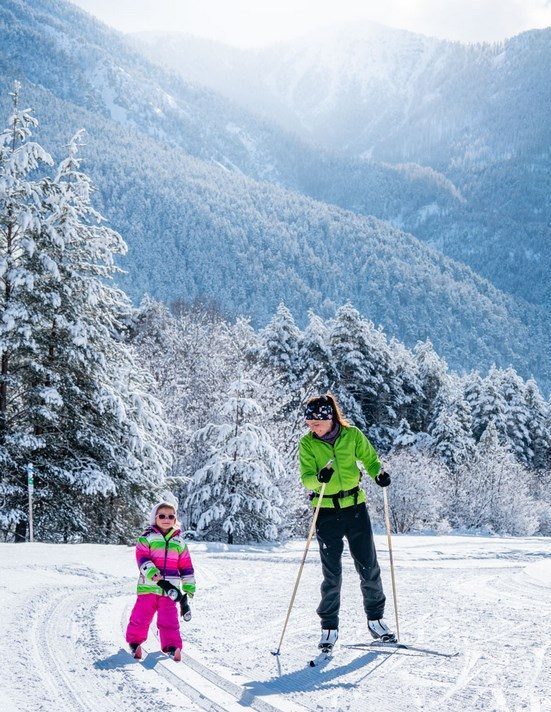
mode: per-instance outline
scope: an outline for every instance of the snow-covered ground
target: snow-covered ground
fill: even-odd
[[[136,572],[132,548],[94,545],[0,544],[0,603],[2,614],[0,697],[9,709],[22,711],[120,712],[158,709],[236,711],[249,707],[260,712],[313,710],[353,712],[401,710],[547,712],[551,711],[551,538],[518,538],[403,536],[394,538],[401,635],[412,648],[398,652],[369,650],[356,573],[349,555],[345,554],[341,637],[332,662],[314,669],[306,665],[316,652],[318,621],[315,613],[321,572],[314,546],[309,556],[280,658],[269,654],[277,645],[304,544],[297,541],[282,547],[191,544],[198,584],[191,623],[182,623],[187,655],[179,665],[158,652],[158,641],[153,633],[148,644],[149,655],[140,663],[125,653],[122,628],[134,599]],[[394,624],[385,538],[376,536],[389,602],[386,620]]]

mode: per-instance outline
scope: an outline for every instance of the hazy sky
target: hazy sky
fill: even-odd
[[[72,0],[78,5],[108,24],[124,32],[147,30],[183,31],[243,47],[259,46],[305,34],[318,27],[364,19],[439,37],[471,42],[499,40],[533,28],[551,26],[551,0],[203,0]]]

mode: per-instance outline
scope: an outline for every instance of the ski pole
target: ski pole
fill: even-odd
[[[383,488],[384,510],[388,544],[391,575],[395,615],[396,625],[396,637],[398,643],[400,639],[398,612],[396,588],[394,570],[392,545],[391,534],[388,499],[387,494],[387,487]]]
[[[318,495],[318,502],[313,517],[304,552],[290,602],[285,621],[279,642],[278,647],[276,651],[271,651],[273,655],[279,655],[282,643],[293,605],[304,565],[315,528],[325,489],[327,483],[323,482],[320,493]],[[328,467],[332,464],[333,460],[329,460],[325,467]]]

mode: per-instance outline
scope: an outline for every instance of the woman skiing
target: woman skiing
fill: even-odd
[[[137,599],[131,613],[126,632],[126,640],[129,644],[134,657],[140,659],[142,655],[141,644],[147,639],[149,627],[155,613],[157,613],[157,626],[159,630],[161,649],[176,661],[181,659],[182,640],[180,633],[177,605],[179,603],[182,616],[189,621],[189,607],[187,603],[187,595],[193,596],[195,589],[194,571],[189,551],[180,531],[175,506],[167,502],[160,502],[150,511],[149,526],[139,538],[136,547],[136,558],[140,573],[137,588]]]
[[[322,633],[319,648],[331,649],[338,638],[339,616],[342,569],[343,537],[347,539],[352,557],[359,576],[368,629],[373,638],[392,643],[397,639],[383,620],[385,600],[370,521],[365,502],[366,496],[360,485],[361,473],[356,462],[361,461],[370,476],[382,487],[390,485],[390,476],[383,471],[377,453],[365,435],[345,420],[334,397],[329,394],[311,398],[306,405],[305,418],[309,431],[299,442],[299,459],[302,484],[312,492],[313,506],[317,505],[322,483],[326,485],[316,525],[323,576],[321,587],[321,601],[317,609],[321,622]]]

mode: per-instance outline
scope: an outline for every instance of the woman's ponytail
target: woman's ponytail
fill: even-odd
[[[333,420],[339,424],[344,427],[350,427],[350,423],[346,419],[343,414],[341,409],[334,396],[328,391],[325,395],[332,407],[334,412],[334,416]]]

